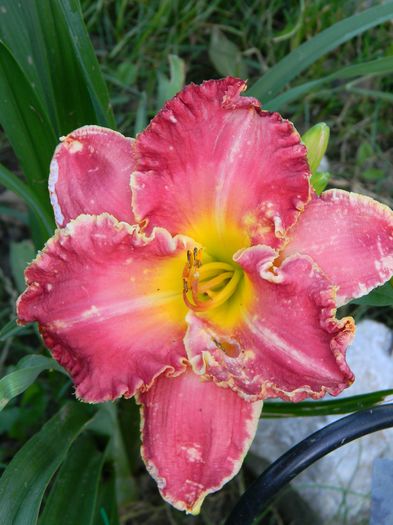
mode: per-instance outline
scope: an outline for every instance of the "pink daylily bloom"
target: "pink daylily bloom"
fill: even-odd
[[[306,149],[292,124],[276,114],[261,110],[258,100],[240,95],[246,86],[242,80],[230,78],[189,86],[173,98],[134,141],[108,129],[88,125],[68,135],[57,148],[51,165],[50,192],[59,229],[26,271],[27,289],[17,303],[19,322],[37,321],[47,347],[73,378],[78,398],[92,403],[137,395],[142,417],[142,455],[164,498],[178,509],[197,514],[206,494],[217,490],[237,473],[254,435],[263,400],[270,396],[298,402],[306,397],[321,398],[325,393],[338,394],[355,380],[344,358],[354,331],[353,318],[335,319],[336,307],[364,294],[393,275],[393,212],[370,198],[333,189],[317,197],[310,188]]]

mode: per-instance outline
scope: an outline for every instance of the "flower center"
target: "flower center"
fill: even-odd
[[[183,299],[188,308],[198,312],[204,312],[218,307],[225,303],[235,293],[242,276],[242,270],[236,269],[229,263],[216,261],[202,264],[202,249],[195,248],[187,251],[187,262],[183,271]]]

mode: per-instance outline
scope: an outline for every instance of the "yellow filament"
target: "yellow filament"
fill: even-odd
[[[215,277],[207,281],[203,281],[198,287],[198,291],[201,293],[207,292],[208,291],[212,288],[214,288],[220,285],[224,282],[232,277],[233,273],[233,271],[231,272],[226,272],[222,273]]]
[[[232,278],[224,288],[212,299],[210,304],[210,308],[215,308],[221,305],[231,297],[236,290],[237,286],[240,281],[242,274],[241,270],[236,270],[233,274]]]
[[[212,262],[204,264],[199,268],[199,273],[200,277],[205,276],[205,274],[213,272],[214,273],[220,272],[223,271],[229,271],[233,272],[233,268],[234,267],[229,264],[222,262]]]

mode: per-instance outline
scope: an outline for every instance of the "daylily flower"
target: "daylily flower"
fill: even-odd
[[[363,196],[338,190],[325,191],[319,199],[310,187],[306,148],[292,124],[276,113],[264,112],[256,99],[240,96],[246,84],[235,77],[188,86],[169,102],[135,141],[108,129],[88,125],[67,135],[58,147],[52,160],[49,187],[59,229],[26,271],[27,289],[17,303],[20,323],[38,322],[46,345],[73,378],[77,397],[90,403],[137,395],[142,415],[142,455],[164,498],[177,508],[197,514],[205,495],[218,489],[238,471],[255,432],[263,399],[270,396],[294,401],[342,392],[355,379],[345,361],[345,352],[354,332],[353,318],[335,319],[336,307],[386,281],[393,273],[393,213],[385,206]]]

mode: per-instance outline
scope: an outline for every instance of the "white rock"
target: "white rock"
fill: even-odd
[[[364,437],[340,448],[315,463],[293,481],[293,485],[321,518],[324,524],[345,525],[355,525],[368,523],[370,500],[372,464],[377,457],[393,458],[393,429],[388,429]],[[355,383],[338,397],[345,397],[384,389],[393,388],[392,331],[384,325],[370,320],[359,323],[354,341],[347,354],[347,360],[356,377]],[[294,445],[310,434],[329,423],[344,416],[330,416],[326,417],[290,418],[279,420],[266,419],[261,421],[251,451],[260,457],[273,461]]]

